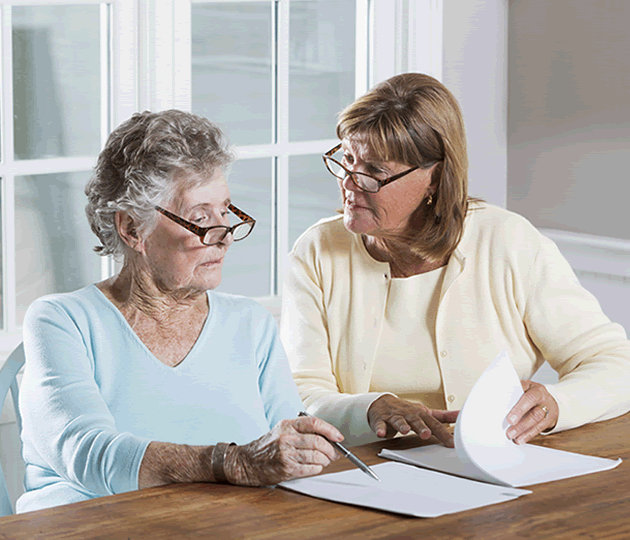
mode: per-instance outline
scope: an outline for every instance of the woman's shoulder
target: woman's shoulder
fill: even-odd
[[[100,311],[99,306],[103,300],[99,297],[103,294],[93,284],[71,292],[55,293],[44,295],[32,302],[27,311],[27,316],[57,313],[64,313],[71,318],[87,313]]]
[[[354,241],[354,235],[345,228],[342,214],[331,217],[321,219],[302,233],[293,246],[292,253],[304,255],[310,252],[315,252],[320,253],[331,250],[340,250],[345,251]]]
[[[484,202],[473,202],[470,206],[465,224],[464,237],[466,243],[478,244],[482,242],[512,242],[517,241],[539,243],[543,236],[528,219],[521,215],[509,210]]]

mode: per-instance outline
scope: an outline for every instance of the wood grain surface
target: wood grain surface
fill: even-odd
[[[0,518],[0,539],[23,540],[52,539],[76,540],[97,539],[113,540],[215,538],[244,539],[405,539],[426,538],[433,540],[555,539],[630,540],[630,414],[619,418],[536,439],[537,444],[570,451],[610,458],[623,458],[625,462],[612,470],[529,487],[534,493],[515,500],[487,507],[430,519],[408,517],[320,500],[278,488],[251,488],[206,484],[180,484],[147,489],[4,518]],[[354,448],[355,454],[369,464],[383,462],[376,455],[383,447],[399,449],[422,445],[418,437],[405,437]],[[340,459],[324,471],[335,472],[352,467],[348,460]]]

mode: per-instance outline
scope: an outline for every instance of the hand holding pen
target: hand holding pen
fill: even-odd
[[[334,426],[316,417],[283,419],[270,431],[256,440],[244,445],[229,446],[225,456],[224,468],[227,481],[234,484],[252,486],[273,485],[283,481],[310,476],[320,473],[327,465],[341,456],[332,441],[343,440],[343,436]]]
[[[363,472],[374,479],[380,482],[380,478],[375,474],[371,468],[364,463],[351,452],[340,443],[338,442],[327,439],[330,444],[334,446],[343,456],[347,458],[356,466]],[[311,416],[304,412],[300,412],[298,416]]]

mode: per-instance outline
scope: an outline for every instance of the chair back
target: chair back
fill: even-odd
[[[4,405],[7,394],[10,390],[12,396],[17,426],[21,432],[21,418],[19,413],[18,400],[18,392],[17,375],[25,361],[23,345],[21,342],[8,357],[3,365],[0,369],[0,412]],[[0,463],[0,516],[4,516],[13,514],[13,510],[9,496],[3,471]]]

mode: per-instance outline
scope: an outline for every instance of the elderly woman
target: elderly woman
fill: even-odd
[[[302,407],[272,316],[252,300],[208,291],[219,285],[224,257],[232,242],[246,238],[256,222],[232,204],[224,173],[233,159],[217,126],[192,114],[174,111],[136,114],[112,133],[98,160],[95,175],[86,188],[88,219],[101,244],[95,251],[122,257],[124,263],[118,275],[75,292],[42,297],[29,308],[24,325],[26,363],[21,395],[26,492],[16,504],[22,512],[173,482],[226,482],[254,486],[317,473],[337,455],[325,437],[337,441],[343,438],[335,428],[316,418],[295,418]],[[230,211],[242,220],[230,226]]]
[[[453,421],[476,380],[501,350],[507,350],[522,381],[524,394],[509,414],[507,436],[520,444],[543,432],[562,430],[623,414],[630,409],[630,345],[621,326],[614,324],[603,314],[596,299],[582,287],[555,245],[521,216],[468,197],[466,147],[463,118],[455,98],[441,83],[427,75],[408,73],[384,81],[341,112],[336,130],[341,143],[323,155],[328,170],[337,178],[343,201],[343,215],[318,222],[298,239],[290,255],[291,264],[284,291],[281,335],[306,411],[336,425],[351,443],[363,442],[410,431],[452,446],[453,440],[445,425]],[[546,359],[559,374],[558,384],[541,385],[529,380]]]

